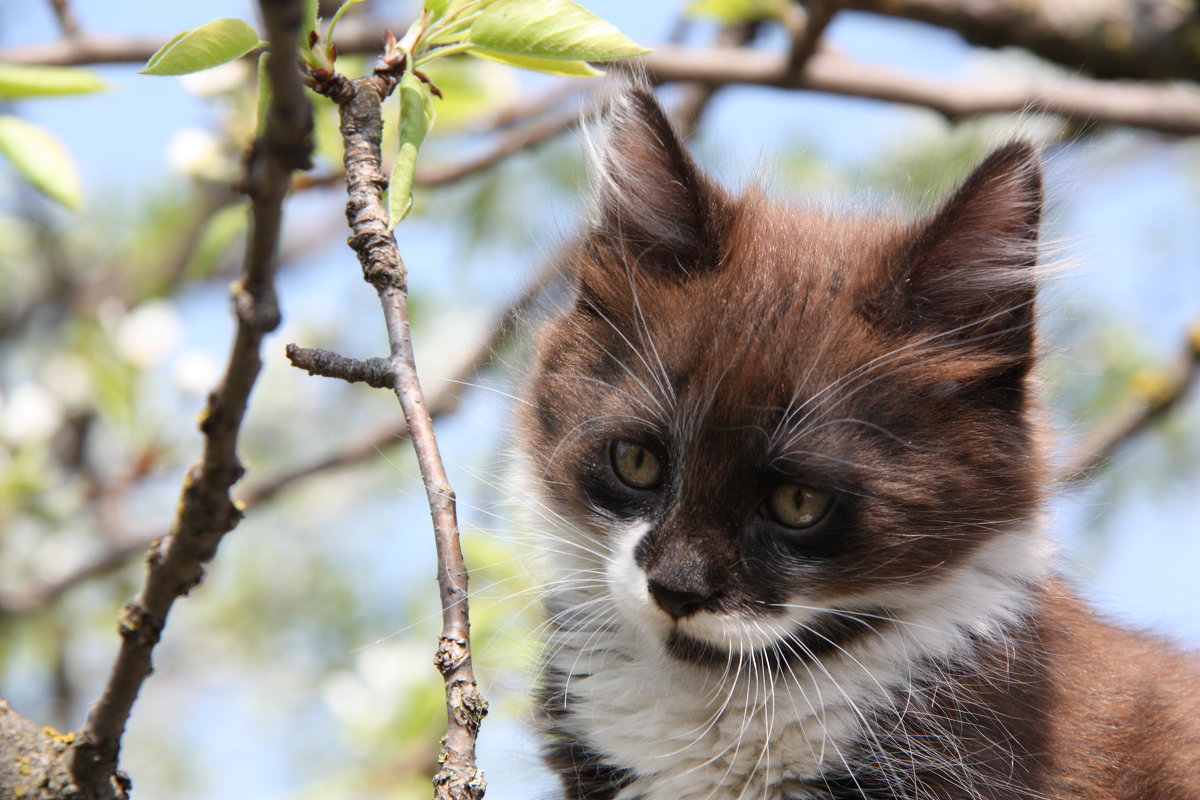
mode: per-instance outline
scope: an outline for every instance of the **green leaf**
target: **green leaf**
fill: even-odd
[[[256,135],[260,137],[265,134],[272,93],[272,88],[269,78],[267,67],[269,56],[269,52],[262,52],[259,57],[257,67],[256,129]]]
[[[468,41],[488,52],[527,57],[573,61],[584,60],[608,60],[636,56],[649,51],[635,43],[613,26],[570,0],[497,0],[482,11],[471,26]]]
[[[177,35],[152,56],[140,73],[150,75],[178,75],[194,73],[226,63],[244,55],[260,45],[258,35],[250,25],[240,19],[226,18],[211,22],[199,28]]]
[[[401,111],[400,126],[400,144],[389,183],[388,200],[389,228],[394,228],[396,224],[406,217],[412,206],[412,191],[419,148],[427,133],[432,119],[431,99],[427,85],[407,70],[401,78],[398,91]]]
[[[204,278],[216,270],[222,259],[236,241],[246,230],[248,223],[248,215],[246,205],[241,202],[236,202],[219,209],[205,224],[186,267],[185,273],[191,278]]]
[[[0,150],[23,176],[40,191],[63,206],[73,210],[78,210],[82,199],[81,183],[75,166],[69,154],[57,139],[45,129],[14,116],[0,116]]]
[[[345,0],[342,4],[336,11],[329,24],[326,34],[326,39],[329,44],[332,45],[335,29],[344,14],[353,6],[364,0]]]
[[[596,69],[585,61],[542,58],[501,53],[477,47],[469,50],[470,54],[511,66],[523,69],[557,75],[577,77],[594,77],[604,75],[603,71]]]
[[[516,101],[519,91],[519,77],[515,71],[488,60],[464,57],[434,59],[421,68],[431,81],[441,89],[443,97],[437,100],[437,130],[442,133],[468,126],[476,127],[480,118],[485,114],[497,112]]]
[[[455,11],[470,0],[425,0],[424,5],[425,10],[429,12],[431,21],[436,21]],[[479,5],[485,5],[487,0]]]
[[[780,18],[785,14],[789,0],[692,0],[685,7],[685,13],[690,16],[710,18],[725,24],[734,24]]]
[[[313,136],[314,140],[314,155],[324,161],[327,169],[338,169],[342,164],[344,155],[338,108],[326,98],[313,92],[309,92],[314,122]]]
[[[91,70],[69,67],[0,64],[0,100],[11,100],[30,97],[69,95],[91,93],[109,89],[108,85]]]
[[[310,42],[311,36],[317,30],[319,10],[318,5],[318,0],[303,0],[302,17],[302,26],[300,36],[300,47],[302,51],[311,50]]]

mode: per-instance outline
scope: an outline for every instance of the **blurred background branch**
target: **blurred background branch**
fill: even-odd
[[[1193,4],[1136,0],[1111,0],[1107,2],[1069,2],[1065,0],[1031,3],[1017,3],[1001,0],[848,0],[846,7],[887,16],[899,16],[954,30],[970,43],[990,47],[1021,47],[1071,70],[1082,69],[1099,77],[1163,80],[1194,80],[1200,72],[1200,53],[1194,45],[1200,33],[1200,22]]]
[[[1184,334],[1181,352],[1170,362],[1160,367],[1146,367],[1133,376],[1126,400],[1119,409],[1095,426],[1084,438],[1061,471],[1061,483],[1068,484],[1084,482],[1105,466],[1120,447],[1149,429],[1188,397],[1200,374],[1200,320],[1195,320]]]

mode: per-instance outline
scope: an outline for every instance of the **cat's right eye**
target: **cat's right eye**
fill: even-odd
[[[813,527],[824,519],[832,505],[833,497],[829,492],[798,484],[786,484],[778,487],[769,495],[765,502],[765,508],[770,517],[783,526],[795,529],[803,529]]]
[[[648,448],[625,440],[615,440],[611,447],[611,457],[613,469],[618,478],[629,487],[641,490],[650,490],[658,487],[662,483],[663,465],[658,456]]]

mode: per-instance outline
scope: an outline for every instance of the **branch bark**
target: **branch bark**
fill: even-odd
[[[67,766],[67,755],[71,738],[48,729],[39,729],[19,714],[4,700],[0,698],[0,742],[4,745],[3,756],[0,760],[0,797],[27,800],[87,800],[86,796],[75,786]]]
[[[301,26],[302,4],[293,0],[262,0],[260,7],[276,55],[267,66],[273,93],[265,129],[249,159],[246,188],[253,204],[243,277],[233,290],[237,329],[224,378],[210,399],[200,427],[205,437],[203,458],[186,475],[177,516],[170,533],[151,548],[145,583],[135,599],[125,606],[120,621],[121,644],[106,684],[67,753],[71,775],[86,796],[100,799],[125,796],[127,783],[117,770],[120,744],[129,715],[144,680],[152,672],[152,655],[174,600],[190,591],[203,578],[203,565],[213,558],[221,538],[239,522],[241,513],[230,497],[230,488],[244,473],[235,449],[249,395],[261,366],[260,347],[263,337],[278,325],[280,317],[274,284],[283,203],[294,169],[307,167],[311,111],[291,57]]]
[[[480,800],[487,786],[475,760],[476,736],[487,706],[475,683],[470,652],[467,575],[459,541],[455,500],[439,454],[431,418],[418,378],[409,330],[406,269],[388,225],[388,215],[382,196],[387,183],[381,166],[382,102],[395,86],[395,78],[383,72],[348,82],[349,86],[335,86],[330,95],[339,101],[348,197],[346,215],[352,231],[349,243],[358,256],[365,280],[376,289],[385,318],[389,342],[392,385],[404,411],[423,480],[434,526],[443,626],[435,661],[445,681],[447,728],[433,781],[437,800]],[[370,371],[351,365],[350,370],[357,375]]]
[[[1075,2],[1071,0],[1042,0],[1038,2],[1014,2],[1010,0],[847,0],[846,7],[883,15],[904,17],[955,30],[972,44],[993,47],[1018,46],[1073,70],[1083,68],[1097,77],[1115,78],[1195,80],[1200,74],[1200,20],[1192,3],[1170,3],[1162,0],[1106,0],[1102,2]]]
[[[953,119],[985,113],[1014,112],[1035,112],[1055,114],[1079,123],[1113,123],[1178,134],[1200,134],[1200,89],[1187,85],[1122,84],[1079,78],[1061,80],[969,82],[943,81],[858,62],[831,53],[815,53],[801,76],[790,75],[783,54],[731,49],[701,50],[663,47],[643,57],[652,80],[659,83],[694,79],[716,84],[739,83],[815,91],[924,106]]]

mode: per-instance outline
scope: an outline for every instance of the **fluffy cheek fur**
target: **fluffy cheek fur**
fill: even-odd
[[[670,617],[655,603],[648,589],[645,575],[634,559],[634,552],[639,542],[647,533],[649,526],[643,522],[621,526],[611,534],[611,553],[606,564],[605,573],[606,588],[623,621],[635,632],[643,632],[653,639],[660,639],[668,635],[671,627]]]

